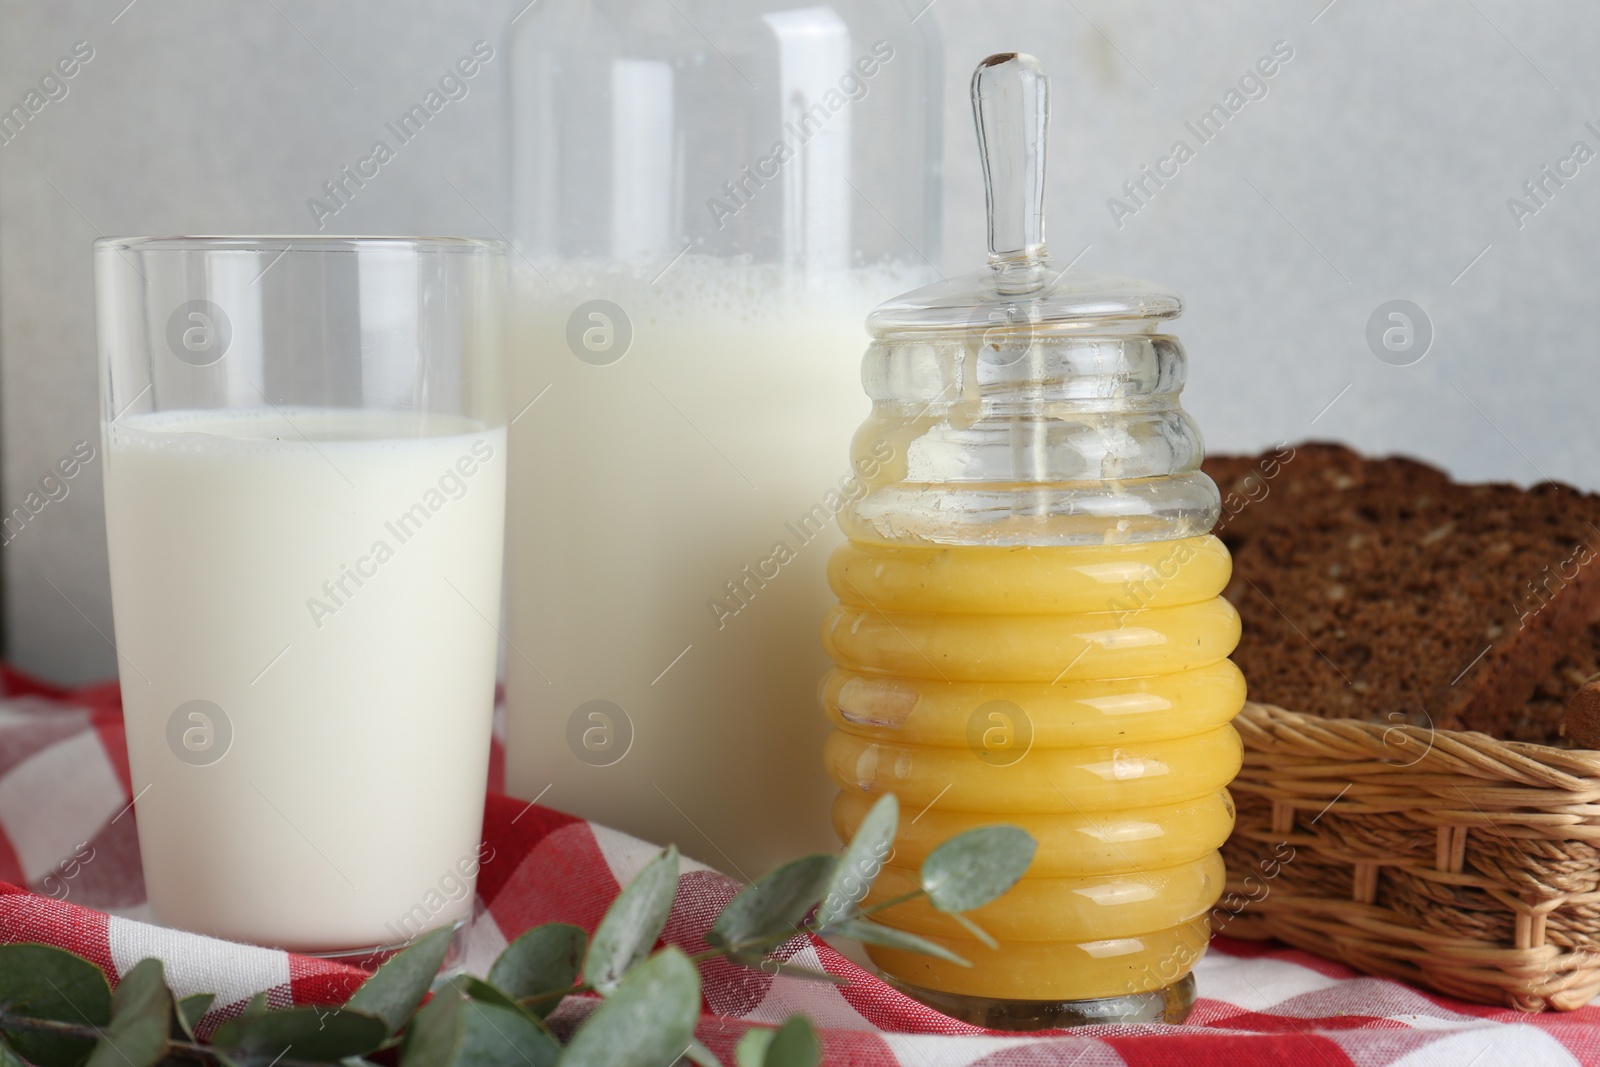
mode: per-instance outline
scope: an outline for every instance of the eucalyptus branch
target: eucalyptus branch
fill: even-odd
[[[965,915],[1006,893],[1031,864],[1035,842],[1015,826],[991,826],[965,832],[931,851],[920,865],[917,888],[863,908],[898,831],[898,805],[885,795],[868,811],[842,855],[809,855],[780,866],[734,895],[705,935],[706,949],[690,955],[670,946],[656,951],[678,890],[679,858],[675,846],[661,851],[620,892],[591,936],[580,927],[555,922],[529,930],[507,946],[484,977],[438,977],[454,931],[437,929],[391,957],[342,1006],[269,1009],[260,994],[235,1017],[219,1022],[203,1043],[193,1029],[214,1005],[210,993],[174,998],[159,960],[146,958],[123,975],[114,994],[98,966],[59,947],[37,944],[0,944],[0,1067],[156,1067],[163,1062],[290,1067],[366,1064],[372,1054],[397,1049],[400,1067],[458,1067],[491,1062],[586,1067],[675,1062],[682,1056],[703,1067],[722,1066],[694,1036],[702,1001],[698,964],[717,959],[781,975],[840,982],[844,979],[772,955],[800,934],[850,937],[867,945],[928,954],[960,965],[968,962],[941,943],[870,920],[883,911],[922,898],[983,945],[993,940]],[[795,1015],[775,1030],[753,1026],[737,1044],[737,1067],[818,1064],[821,1044],[809,1020]],[[565,997],[598,994],[600,1004],[561,1042],[545,1020]]]
[[[90,1024],[32,1017],[7,1011],[0,1011],[0,1033],[24,1032],[68,1038],[90,1044],[103,1040],[110,1041],[103,1027]],[[214,1047],[187,1040],[169,1039],[167,1045],[167,1055],[205,1064],[224,1064],[228,1057],[240,1055],[240,1050]],[[276,1061],[278,1067],[326,1067],[325,1061],[306,1061],[286,1056]]]

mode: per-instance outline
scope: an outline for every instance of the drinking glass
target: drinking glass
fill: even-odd
[[[98,240],[95,255],[107,529],[117,651],[144,876],[153,918],[166,925],[295,951],[340,955],[390,946],[470,917],[480,846],[495,684],[502,573],[506,435],[503,356],[504,250],[498,243],[454,238],[280,237],[141,237]]]

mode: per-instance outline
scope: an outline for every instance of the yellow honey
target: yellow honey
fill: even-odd
[[[840,602],[823,623],[823,644],[837,666],[822,683],[822,708],[836,728],[824,748],[827,771],[840,788],[833,815],[839,835],[848,840],[876,797],[890,791],[901,801],[901,833],[866,905],[915,889],[919,863],[935,845],[971,827],[1006,821],[1028,830],[1039,843],[1033,866],[1013,891],[969,916],[1001,943],[990,949],[924,902],[895,906],[874,918],[943,943],[973,963],[970,968],[879,946],[867,948],[875,963],[894,979],[922,989],[1000,999],[1083,1000],[1162,990],[1189,971],[1207,944],[1206,913],[1221,895],[1225,876],[1217,850],[1232,828],[1234,812],[1225,787],[1240,768],[1241,745],[1230,723],[1245,699],[1244,678],[1227,658],[1239,639],[1238,615],[1220,595],[1231,569],[1222,543],[1208,536],[1120,545],[909,547],[851,541],[830,559],[829,581]]]

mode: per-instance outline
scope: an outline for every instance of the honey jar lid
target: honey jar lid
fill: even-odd
[[[879,305],[867,318],[867,329],[876,337],[935,332],[987,332],[997,328],[1056,333],[1110,330],[1117,333],[1152,332],[1161,321],[1181,315],[1182,299],[1167,287],[1129,277],[1072,267],[1052,259],[1044,243],[1044,190],[1049,82],[1038,59],[1022,53],[1000,53],[982,60],[972,77],[971,96],[984,177],[988,220],[989,263],[974,272],[919,288]]]

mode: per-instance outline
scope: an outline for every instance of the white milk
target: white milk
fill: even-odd
[[[834,789],[823,774],[821,751],[828,730],[816,702],[817,683],[828,666],[817,634],[832,600],[824,578],[825,560],[840,538],[832,518],[848,474],[848,443],[870,407],[859,383],[866,314],[875,303],[923,280],[909,273],[860,271],[833,287],[796,296],[775,268],[743,267],[686,256],[653,282],[660,265],[633,276],[524,273],[520,280],[513,348],[510,492],[507,769],[509,791],[683,850],[730,873],[754,876],[801,851],[836,848],[828,817]],[[568,342],[569,316],[593,297],[621,306],[634,328],[631,347],[620,361],[599,367],[577,358]]]
[[[264,409],[226,412],[175,412],[125,418],[108,428],[105,485],[115,623],[139,836],[150,905],[158,922],[224,937],[309,952],[387,945],[468,916],[477,866],[490,736],[501,581],[506,431],[481,429],[464,419],[350,410]]]

